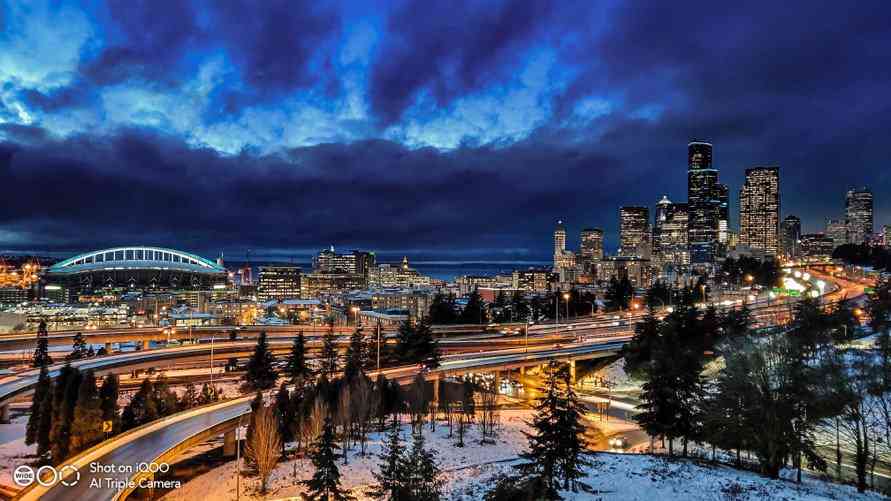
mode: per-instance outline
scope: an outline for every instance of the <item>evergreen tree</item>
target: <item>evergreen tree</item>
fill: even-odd
[[[519,456],[527,461],[518,467],[523,474],[527,476],[532,475],[540,478],[544,487],[542,494],[542,499],[559,499],[559,472],[561,465],[560,449],[559,445],[562,439],[559,435],[558,417],[561,408],[559,385],[559,377],[555,364],[551,363],[547,372],[545,383],[546,391],[544,395],[535,405],[535,414],[530,424],[534,433],[525,433],[529,442],[527,450]]]
[[[399,327],[396,338],[396,345],[393,353],[398,363],[415,363],[415,355],[414,351],[416,334],[414,325],[408,321],[402,321]]]
[[[327,331],[323,338],[323,345],[320,357],[322,364],[322,371],[330,378],[338,371],[338,356],[336,344],[336,337],[332,328]]]
[[[274,365],[274,357],[269,347],[267,339],[267,335],[265,331],[261,331],[254,352],[247,364],[244,379],[244,385],[246,389],[252,389],[264,390],[272,388],[275,384],[277,378],[277,374]]]
[[[32,367],[40,367],[47,366],[53,363],[53,361],[48,351],[48,335],[47,326],[45,321],[41,321],[38,326],[37,333],[37,341],[35,350],[32,359]]]
[[[156,419],[160,416],[155,398],[154,386],[149,378],[145,378],[142,382],[140,388],[133,396],[122,412],[122,428],[124,431],[132,429],[147,423]]]
[[[106,376],[99,391],[99,397],[101,401],[102,421],[112,421],[112,433],[117,433],[120,429],[120,418],[118,414],[119,384],[119,380],[118,376],[114,374]]]
[[[51,436],[52,426],[54,422],[54,401],[53,394],[55,385],[51,384],[49,390],[43,396],[40,407],[40,416],[36,436],[36,442],[37,444],[36,453],[42,463],[46,461],[51,448]]]
[[[530,307],[524,295],[519,291],[514,291],[511,300],[511,309],[514,313],[514,321],[527,321],[530,317],[531,312]]]
[[[284,451],[285,444],[294,440],[292,432],[292,423],[295,418],[291,401],[291,396],[286,383],[282,383],[276,395],[275,405],[275,409],[282,446]]]
[[[84,373],[80,384],[78,396],[71,425],[69,454],[74,455],[101,441],[103,436],[102,427],[102,413],[101,402],[93,370],[89,370]]]
[[[41,413],[43,402],[47,394],[52,393],[52,382],[49,377],[47,367],[42,364],[32,399],[30,409],[30,413],[26,429],[26,433],[25,444],[30,445],[36,443],[38,438],[40,423],[42,418]]]
[[[562,393],[556,416],[556,425],[560,439],[558,446],[560,455],[559,467],[560,475],[563,480],[563,489],[575,491],[580,487],[588,487],[579,480],[585,476],[583,467],[592,465],[588,458],[589,454],[584,445],[583,439],[585,431],[585,427],[581,421],[585,411],[583,406],[579,401],[572,385],[571,373],[565,365],[559,369],[558,373],[562,381]]]
[[[644,300],[649,310],[654,310],[658,308],[665,308],[671,304],[671,290],[665,283],[658,279],[646,292]]]
[[[751,324],[751,311],[745,302],[739,309],[730,309],[723,315],[720,321],[720,326],[724,337],[732,339],[740,337],[748,334]]]
[[[483,324],[488,323],[488,314],[484,303],[478,291],[475,289],[470,295],[467,303],[460,315],[459,323],[464,324]]]
[[[361,329],[356,329],[350,337],[350,343],[346,352],[346,362],[343,370],[344,380],[348,383],[355,381],[359,376],[364,374],[363,370],[367,366],[368,360],[367,348],[364,336]]]
[[[434,459],[434,453],[426,448],[423,433],[419,430],[413,434],[412,448],[405,458],[405,489],[408,495],[407,499],[414,501],[438,501],[442,496],[443,481],[440,477],[440,471]]]
[[[78,369],[66,364],[60,372],[54,392],[54,398],[53,407],[58,411],[54,411],[52,428],[50,434],[52,462],[58,463],[69,457],[71,437],[71,426],[78,397],[80,384],[82,376]]]
[[[88,354],[88,350],[87,345],[85,338],[81,332],[77,332],[73,339],[72,351],[71,351],[66,358],[68,360],[76,360],[86,358]]]
[[[633,287],[627,277],[623,277],[619,281],[615,276],[610,279],[607,291],[605,294],[605,298],[607,305],[607,309],[611,311],[622,310],[628,310],[633,295]]]
[[[403,459],[404,447],[401,441],[399,420],[394,416],[391,423],[386,442],[379,457],[381,461],[378,472],[374,474],[377,483],[373,492],[373,497],[388,499],[395,501],[408,499],[406,489],[406,480],[407,474]]]
[[[312,372],[306,362],[306,349],[305,340],[302,330],[294,340],[286,368],[286,372],[291,384],[296,384],[299,380],[311,378]]]
[[[197,390],[194,384],[190,381],[186,386],[183,394],[180,398],[179,404],[179,408],[183,410],[191,408],[198,405],[199,399],[199,395]]]
[[[452,298],[441,293],[437,293],[434,297],[430,305],[428,317],[431,323],[436,325],[453,324],[457,322],[458,316],[455,311],[454,304]]]
[[[635,333],[630,342],[621,348],[624,361],[624,369],[626,373],[640,376],[645,365],[650,362],[654,348],[659,341],[659,335],[660,321],[653,315],[651,311],[648,311],[646,316],[639,322],[635,324]]]
[[[159,417],[167,416],[180,411],[180,403],[175,393],[170,387],[165,375],[161,374],[156,380],[153,386],[153,396]]]
[[[330,416],[326,416],[321,434],[314,445],[310,457],[315,470],[311,479],[301,482],[309,491],[304,495],[308,500],[333,501],[338,501],[350,499],[349,495],[343,490],[340,484],[340,474],[336,462],[337,452],[339,448],[335,442],[334,429]]]

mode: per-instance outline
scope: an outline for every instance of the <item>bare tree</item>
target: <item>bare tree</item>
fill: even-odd
[[[312,444],[322,432],[325,419],[328,415],[328,407],[322,396],[317,396],[314,401],[312,409],[309,415],[301,424],[301,434],[305,444]]]
[[[260,478],[262,493],[267,493],[268,478],[280,459],[281,439],[278,428],[278,423],[272,407],[264,406],[254,411],[253,421],[254,429],[246,445],[245,454],[256,467]]]
[[[366,451],[368,428],[371,421],[372,410],[375,406],[374,399],[375,394],[367,377],[361,376],[352,384],[351,397],[352,399],[351,406],[354,418],[355,428],[355,437],[360,445],[360,455],[364,456]]]
[[[353,422],[353,411],[351,405],[351,390],[349,385],[344,384],[341,388],[338,399],[338,413],[337,418],[342,429],[342,444],[344,464],[348,464],[348,451],[350,444],[351,430]]]
[[[478,386],[480,398],[479,413],[479,425],[482,437],[480,443],[495,443],[493,439],[496,435],[496,427],[500,418],[497,405],[498,394],[494,387]]]

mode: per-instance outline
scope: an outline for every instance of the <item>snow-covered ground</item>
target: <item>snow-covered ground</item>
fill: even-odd
[[[14,486],[12,479],[12,472],[18,466],[24,464],[29,464],[34,461],[34,457],[27,457],[33,455],[36,449],[35,445],[29,446],[25,445],[24,441],[27,416],[21,416],[13,420],[12,424],[0,424],[0,484],[8,486]]]
[[[801,486],[789,481],[768,479],[749,472],[680,460],[670,461],[661,457],[642,455],[601,453],[594,457],[596,464],[588,469],[588,485],[595,490],[595,494],[563,493],[566,499],[582,500],[605,499],[674,501],[732,499],[791,499],[818,500],[852,499],[875,500],[884,499],[876,494],[858,495],[852,487],[828,483],[807,477]],[[527,442],[523,432],[529,430],[525,423],[531,416],[530,411],[502,411],[500,428],[496,444],[480,445],[478,432],[475,427],[465,436],[466,447],[455,447],[456,438],[448,438],[448,427],[439,424],[433,433],[426,426],[427,447],[435,451],[445,482],[445,499],[464,500],[480,500],[491,487],[496,477],[512,472],[518,456],[526,447]],[[243,477],[241,486],[243,499],[279,499],[299,496],[304,489],[295,482],[311,477],[312,467],[308,460],[303,458],[279,464],[270,481],[270,491],[265,497],[259,495],[257,477]],[[230,499],[235,497],[235,462],[231,461],[186,483],[183,487],[167,494],[163,500]],[[378,470],[381,436],[372,433],[368,446],[368,456],[359,457],[354,446],[348,465],[339,464],[343,485],[358,499],[369,499],[368,493],[374,482],[373,473]],[[408,440],[409,430],[405,425],[403,436]]]

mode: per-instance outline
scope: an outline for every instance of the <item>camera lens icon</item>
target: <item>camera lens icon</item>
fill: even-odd
[[[80,480],[81,475],[76,467],[72,465],[64,465],[59,472],[60,479],[60,483],[64,486],[69,487],[76,485]]]

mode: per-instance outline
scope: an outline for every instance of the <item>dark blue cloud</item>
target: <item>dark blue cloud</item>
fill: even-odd
[[[619,204],[652,204],[664,193],[677,200],[685,199],[685,143],[693,137],[715,142],[715,163],[735,194],[746,166],[780,164],[784,214],[799,213],[807,230],[818,230],[825,218],[840,216],[844,191],[851,185],[871,185],[877,197],[877,223],[891,222],[887,131],[891,126],[891,35],[886,26],[891,6],[885,2],[748,2],[729,6],[697,1],[563,5],[552,2],[502,0],[495,2],[383,2],[336,4],[325,2],[120,2],[89,9],[67,2],[4,5],[0,44],[0,175],[18,187],[0,220],[0,235],[14,234],[0,245],[93,246],[96,236],[122,242],[143,237],[172,245],[185,238],[194,249],[208,246],[287,248],[316,247],[329,243],[385,248],[489,249],[502,247],[546,257],[553,219],[568,219],[572,229],[595,225],[615,232]]]

